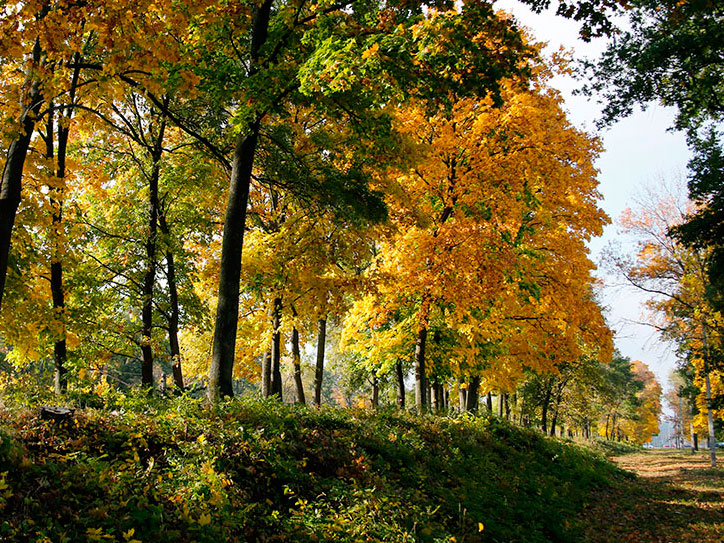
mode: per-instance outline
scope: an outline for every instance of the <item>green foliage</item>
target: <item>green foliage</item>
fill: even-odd
[[[268,401],[242,399],[209,408],[187,397],[166,399],[135,394],[108,399],[112,411],[78,410],[72,423],[63,425],[41,420],[29,409],[0,410],[0,447],[3,520],[0,533],[4,541],[377,541],[574,541],[577,536],[577,517],[593,491],[613,480],[618,471],[592,451],[541,436],[492,418],[420,418],[398,413],[323,409],[318,412]]]
[[[620,33],[610,45],[595,68],[595,80],[588,91],[600,93],[605,104],[604,117],[608,123],[631,113],[636,105],[644,106],[655,100],[678,108],[677,127],[692,129],[708,119],[720,119],[724,113],[722,106],[722,49],[724,42],[723,10],[720,4],[702,0],[682,2],[675,0],[633,0],[628,11],[630,29]]]
[[[724,173],[724,150],[722,146],[721,133],[710,126],[703,136],[689,136],[689,142],[694,154],[688,165],[689,171],[688,187],[690,196],[698,207],[696,212],[687,217],[687,221],[672,228],[669,233],[683,244],[699,249],[709,249],[707,268],[710,284],[707,290],[709,297],[718,309],[724,308],[724,249],[721,242],[724,231],[724,199],[722,184]]]

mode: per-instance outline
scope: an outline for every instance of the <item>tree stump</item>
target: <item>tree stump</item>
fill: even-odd
[[[40,410],[40,416],[41,420],[49,420],[56,423],[71,422],[75,409],[56,406],[42,406]]]

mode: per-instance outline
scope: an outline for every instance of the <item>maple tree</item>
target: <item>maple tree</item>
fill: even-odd
[[[604,345],[610,340],[596,304],[589,297],[591,265],[582,241],[600,229],[607,219],[594,204],[596,180],[590,161],[597,144],[566,124],[555,94],[545,88],[546,70],[540,70],[538,84],[527,90],[513,80],[504,87],[505,105],[496,109],[490,101],[460,100],[449,114],[443,111],[429,118],[421,108],[407,107],[397,117],[412,149],[422,157],[410,169],[390,173],[390,188],[385,188],[395,229],[382,241],[376,272],[381,276],[378,291],[359,301],[348,324],[350,338],[369,359],[409,360],[411,343],[415,345],[416,403],[419,410],[426,405],[426,379],[435,375],[425,367],[427,350],[443,348],[446,362],[457,376],[478,380],[485,374],[489,385],[509,389],[524,365],[545,371],[555,367],[547,355],[555,344],[556,356],[577,356],[579,333],[584,329]],[[569,308],[580,307],[580,322]]]

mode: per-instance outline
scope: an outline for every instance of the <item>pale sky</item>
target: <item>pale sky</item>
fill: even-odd
[[[605,229],[603,236],[590,244],[592,260],[600,266],[600,250],[612,241],[626,242],[615,223],[622,211],[631,205],[631,198],[645,185],[650,185],[661,179],[673,180],[685,176],[689,156],[684,135],[666,130],[673,124],[673,111],[653,103],[646,111],[639,112],[598,133],[602,140],[605,151],[596,163],[603,199],[600,204],[614,222]],[[624,356],[644,361],[656,375],[663,388],[667,388],[668,376],[676,360],[673,346],[660,342],[651,328],[631,322],[644,320],[640,303],[644,297],[628,289],[620,288],[620,278],[606,276],[601,269],[598,274],[604,279],[604,302],[609,308],[608,317],[610,326],[616,331],[616,346]],[[573,51],[574,58],[594,58],[605,48],[605,40],[600,39],[588,44],[577,38],[578,24],[549,13],[537,15],[514,0],[499,0],[495,5],[513,13],[522,25],[529,28],[536,40],[549,43],[546,52],[557,51],[561,46]],[[569,78],[557,77],[554,84],[565,98],[570,120],[577,126],[596,134],[594,123],[600,115],[600,107],[595,101],[579,96],[573,96],[571,91],[581,84]]]

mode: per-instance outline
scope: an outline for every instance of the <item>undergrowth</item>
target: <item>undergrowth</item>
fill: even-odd
[[[580,531],[580,514],[593,492],[617,479],[620,472],[595,451],[550,439],[491,417],[421,417],[395,412],[350,411],[335,409],[314,410],[255,399],[235,399],[212,409],[191,398],[166,399],[134,395],[106,399],[97,407],[78,410],[69,424],[40,420],[37,409],[0,408],[0,541],[77,542],[154,542],[288,541],[473,542],[576,542]]]

